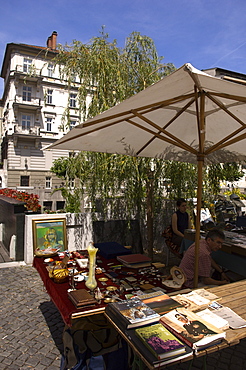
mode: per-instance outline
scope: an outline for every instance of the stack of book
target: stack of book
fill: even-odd
[[[125,266],[131,268],[137,268],[137,269],[145,267],[149,267],[151,264],[151,260],[149,257],[142,254],[130,254],[126,255],[118,256],[117,259],[120,262]]]
[[[140,327],[135,330],[138,336],[146,346],[154,355],[154,356],[160,360],[175,355],[182,354],[186,352],[185,345],[172,334],[162,325],[159,323],[148,326]]]
[[[176,297],[171,297],[161,291],[157,291],[141,295],[117,302],[109,303],[105,310],[106,315],[119,327],[130,340],[136,349],[141,352],[146,360],[155,368],[193,357],[193,353],[221,343],[225,339],[226,335],[225,331],[228,327],[228,322],[218,317],[207,308],[199,315],[184,307],[180,301],[175,300]],[[217,297],[213,295],[205,298],[203,291],[197,293],[187,294],[187,300],[197,308],[207,306],[210,301],[209,298]]]
[[[144,302],[137,298],[133,298],[128,300],[124,300],[117,302],[109,303],[105,309],[106,314],[114,320],[122,328],[127,329],[149,324],[154,322],[158,322],[160,315],[151,308],[147,306]]]
[[[180,361],[188,357],[192,358],[193,352],[191,348],[177,338],[167,329],[163,325],[159,323],[161,316],[141,300],[137,298],[134,298],[118,302],[109,303],[105,310],[106,315],[119,327],[134,345],[135,348],[143,354],[146,360],[155,368],[177,361]]]
[[[69,299],[70,299],[77,309],[88,306],[96,304],[97,302],[95,299],[87,290],[83,289],[79,289],[77,290],[69,291],[68,294]]]

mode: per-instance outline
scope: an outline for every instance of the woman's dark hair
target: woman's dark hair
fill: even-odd
[[[186,203],[186,200],[183,198],[179,198],[176,203],[177,207],[179,207],[182,203]]]

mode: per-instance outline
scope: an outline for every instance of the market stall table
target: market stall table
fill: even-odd
[[[69,338],[72,338],[72,348],[69,346],[69,353],[72,353],[74,348],[81,346],[81,339],[84,349],[88,345],[91,337],[90,332],[94,335],[101,330],[101,339],[106,329],[107,337],[107,343],[102,342],[102,349],[99,354],[106,357],[111,364],[118,360],[121,362],[117,366],[118,370],[124,370],[128,367],[126,363],[128,358],[124,350],[124,343],[118,333],[106,318],[103,313],[107,304],[103,299],[94,305],[77,309],[73,304],[68,297],[68,289],[71,288],[68,280],[61,283],[56,283],[49,276],[46,263],[44,263],[44,257],[34,257],[33,265],[37,270],[51,299],[59,311],[65,324],[65,329],[63,335],[63,340],[64,346],[68,351],[67,344],[67,338],[69,343],[71,342]],[[144,283],[147,281],[154,286],[161,286],[161,277],[158,273],[158,269],[152,266],[138,269],[127,268],[122,265],[115,259],[106,259],[101,256],[97,258],[97,266],[101,268],[102,272],[96,275],[98,286],[103,292],[111,287],[112,294],[119,294],[124,300],[126,291],[120,290],[122,280],[134,275],[137,283]],[[85,289],[85,281],[77,283],[76,289]],[[94,352],[92,347],[88,347],[88,351],[92,356],[93,359],[98,356],[97,352],[95,357]],[[114,277],[110,278],[109,274],[116,275],[117,279]],[[52,259],[59,260],[57,256]],[[83,256],[87,251],[82,251]],[[81,331],[81,337],[77,336]],[[76,338],[73,336],[76,331]],[[121,348],[119,343],[123,343]],[[79,269],[79,265],[75,266]]]
[[[122,289],[121,283],[124,279],[126,283],[129,276],[135,276],[137,284],[139,284],[134,286],[138,288],[141,282],[144,287],[144,282],[148,282],[145,287],[151,286],[163,288],[161,276],[157,268],[152,266],[135,269],[122,266],[117,259],[106,259],[101,256],[97,258],[97,266],[103,269],[101,273],[96,275],[97,284],[101,291],[107,290],[107,287],[115,288],[115,293],[119,295],[124,299],[127,292]],[[104,311],[107,304],[103,299],[95,305],[78,309],[73,304],[68,297],[68,289],[71,288],[68,281],[61,283],[55,283],[49,276],[47,269],[47,264],[44,263],[44,257],[34,257],[33,264],[39,274],[50,297],[55,305],[58,309],[66,325],[71,326],[74,319],[102,313]],[[83,281],[77,283],[76,289],[81,289],[85,288],[85,282]],[[100,278],[104,278],[107,277],[107,281],[100,281]],[[110,278],[110,274],[115,276]],[[54,257],[54,259],[58,259],[58,257]],[[114,293],[112,290],[112,296]]]
[[[245,303],[246,289],[246,279],[241,281],[221,286],[211,288],[207,288],[208,291],[215,294],[219,297],[219,303],[222,305],[230,308],[243,318],[246,319],[246,307]],[[183,359],[182,358],[174,360],[170,365],[178,364],[182,362],[191,360],[196,357],[204,356],[213,352],[219,351],[229,347],[238,344],[240,340],[246,338],[246,327],[238,329],[226,329],[226,341],[221,342],[220,344],[209,347],[206,350],[198,351],[197,354],[191,355]],[[108,318],[121,335],[127,342],[129,344],[136,355],[149,369],[153,369],[157,368],[147,359],[151,357],[146,355],[146,350],[141,350],[142,345],[138,338],[134,334],[134,330],[124,330],[120,329],[116,322],[112,321],[108,315]],[[166,367],[170,364],[165,364],[165,360],[164,359],[161,366],[157,366],[158,370]],[[174,293],[177,294],[178,292]]]

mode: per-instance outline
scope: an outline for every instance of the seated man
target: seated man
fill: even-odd
[[[199,243],[199,256],[198,279],[198,283],[202,283],[204,285],[221,285],[226,284],[230,282],[228,278],[217,263],[211,258],[211,253],[220,249],[225,238],[224,234],[221,230],[215,229],[211,229],[207,234],[205,240],[201,239]],[[188,248],[179,266],[183,271],[186,276],[186,281],[184,285],[185,287],[192,288],[194,287],[194,281],[195,255],[195,242]],[[212,268],[221,273],[221,278],[224,280],[216,280],[211,277],[211,270]]]

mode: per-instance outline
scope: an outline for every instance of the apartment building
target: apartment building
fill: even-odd
[[[46,209],[55,211],[64,208],[64,201],[60,191],[54,192],[52,190],[58,189],[63,185],[61,180],[51,173],[50,169],[54,160],[62,156],[69,156],[68,152],[55,150],[49,151],[43,149],[61,137],[70,129],[77,125],[80,121],[77,99],[77,95],[79,84],[75,76],[72,89],[68,90],[66,82],[61,80],[58,67],[54,65],[53,60],[57,53],[57,31],[47,38],[46,46],[37,46],[15,43],[7,44],[2,66],[1,76],[4,80],[4,90],[0,105],[0,137],[2,138],[1,151],[0,187],[6,187],[21,190],[39,195],[41,205]],[[204,71],[216,77],[226,79],[232,82],[246,84],[246,75],[218,68],[213,68]],[[63,117],[66,107],[69,107],[69,114],[70,118],[69,127],[63,125]],[[245,178],[236,184],[242,191],[246,191]],[[222,187],[227,188],[232,184],[223,184]]]
[[[2,66],[1,76],[4,80],[4,91],[0,104],[2,112],[1,127],[2,139],[1,152],[2,170],[0,170],[0,186],[38,194],[40,198],[40,202],[43,207],[55,211],[64,207],[64,201],[59,190],[53,194],[52,191],[62,186],[62,180],[58,178],[50,171],[53,161],[62,156],[69,156],[68,152],[56,150],[48,151],[44,150],[45,147],[61,137],[70,129],[79,123],[79,112],[76,99],[79,84],[75,79],[72,89],[68,90],[65,81],[61,81],[58,68],[54,66],[53,59],[57,53],[57,31],[48,37],[46,47],[15,43],[7,44]],[[67,106],[69,106],[70,114],[70,122],[69,127],[64,127],[62,117]]]

